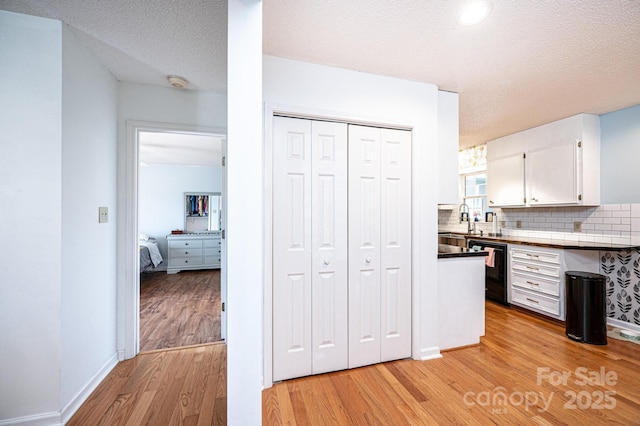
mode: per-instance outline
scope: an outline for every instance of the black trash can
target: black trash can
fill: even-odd
[[[566,336],[575,341],[598,345],[607,345],[606,312],[606,277],[602,275],[588,272],[568,271],[565,275]]]

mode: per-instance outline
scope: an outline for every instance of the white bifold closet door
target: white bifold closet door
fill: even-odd
[[[341,123],[323,122],[292,118],[276,117],[274,121],[273,149],[273,377],[275,381],[348,368],[347,308],[347,124]]]
[[[405,131],[349,125],[348,205],[349,253],[349,368],[407,357],[411,356],[411,132]]]

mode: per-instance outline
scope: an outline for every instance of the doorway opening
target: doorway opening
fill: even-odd
[[[226,134],[218,129],[171,124],[128,122],[128,173],[127,245],[129,262],[125,308],[125,358],[133,357],[140,351],[161,350],[224,341],[226,337],[226,244],[224,239],[226,179],[223,161],[226,150]],[[185,244],[185,250],[178,250],[180,243]],[[195,199],[198,205],[189,205]]]

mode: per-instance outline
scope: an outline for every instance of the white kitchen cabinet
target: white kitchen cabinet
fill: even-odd
[[[497,158],[492,158],[487,160],[487,198],[489,207],[493,207],[524,206],[526,202],[525,189],[525,160],[523,151]]]
[[[597,273],[599,269],[599,252],[594,250],[566,250],[542,247],[509,244],[509,269],[508,274],[510,303],[559,320],[565,320],[565,272],[572,270]]]
[[[531,206],[539,205],[578,204],[582,197],[578,190],[578,180],[581,174],[578,168],[578,157],[580,153],[581,141],[568,141],[568,143],[531,150],[527,153],[528,187],[528,199]]]
[[[167,274],[175,274],[183,270],[215,269],[219,269],[221,265],[221,237],[219,232],[211,233],[179,234],[167,235],[168,247],[168,259]]]
[[[457,93],[438,91],[438,142],[437,146],[438,152],[438,182],[437,186],[438,192],[438,205],[459,205],[459,98]]]
[[[600,132],[598,115],[580,114],[540,126],[488,142],[487,147],[488,169],[488,198],[491,206],[527,207],[544,206],[600,205]],[[516,204],[515,190],[506,190],[514,188],[516,157],[524,153],[523,168],[524,166],[523,180],[525,191],[522,201]]]

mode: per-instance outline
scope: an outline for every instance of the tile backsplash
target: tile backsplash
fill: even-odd
[[[557,207],[511,208],[495,209],[497,224],[503,235],[540,238],[548,238],[569,241],[580,241],[627,244],[640,244],[640,202],[631,204],[607,204],[596,207]],[[452,210],[439,210],[438,219],[439,230],[448,231],[467,232],[467,223],[459,224],[457,208]],[[492,232],[493,224],[482,222],[476,222],[476,228],[485,232]],[[574,222],[579,222],[580,232],[574,231]],[[516,227],[520,221],[520,228]]]

